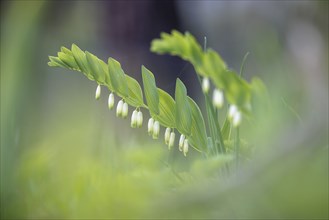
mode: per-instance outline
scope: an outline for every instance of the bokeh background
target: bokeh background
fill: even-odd
[[[1,1],[1,218],[145,218],[310,218],[328,218],[328,1],[122,1]],[[150,40],[159,37],[160,32],[169,32],[173,29],[191,32],[202,45],[204,35],[208,40],[208,46],[218,51],[230,67],[238,71],[244,55],[250,51],[243,76],[248,80],[257,75],[267,85],[271,107],[268,111],[259,113],[257,124],[245,122],[241,130],[242,137],[252,144],[253,153],[249,161],[243,164],[240,171],[223,179],[214,176],[212,166],[203,161],[197,152],[190,150],[188,158],[184,158],[177,150],[167,151],[162,139],[154,141],[147,134],[145,125],[139,130],[131,129],[129,120],[118,119],[106,107],[107,94],[104,89],[100,102],[94,99],[96,84],[88,80],[81,74],[63,69],[47,67],[48,55],[55,55],[62,45],[68,47],[73,43],[105,60],[110,56],[120,61],[124,70],[141,82],[140,68],[142,64],[149,68],[156,76],[158,86],[173,95],[176,77],[181,78],[187,86],[189,94],[203,107],[200,89],[192,67],[176,57],[154,55],[149,52]]]

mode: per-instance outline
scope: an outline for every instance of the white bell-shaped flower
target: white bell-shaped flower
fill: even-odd
[[[234,115],[232,121],[233,127],[237,127],[241,124],[242,116],[242,115],[240,111],[237,111]]]
[[[131,117],[131,126],[132,128],[136,128],[137,124],[137,113],[138,115],[137,110],[134,110]]]
[[[210,82],[208,77],[204,77],[202,80],[202,89],[204,93],[208,93],[210,88]]]
[[[153,137],[152,135],[153,139],[158,139],[160,131],[160,125],[158,121],[155,121],[153,127]]]
[[[218,89],[214,89],[213,94],[213,105],[218,109],[219,109],[223,106],[224,102],[224,95],[222,91]]]
[[[100,99],[101,93],[101,87],[99,84],[96,89],[95,95],[95,99],[97,100]]]
[[[114,94],[112,93],[110,93],[108,99],[108,107],[111,111],[113,109],[114,105]]]
[[[148,134],[151,135],[153,134],[154,120],[153,118],[150,118],[148,122]]]
[[[128,104],[125,102],[124,102],[122,110],[122,118],[125,118],[123,119],[127,118],[128,114]]]
[[[116,115],[117,117],[121,117],[122,116],[123,104],[123,100],[120,100],[117,105],[116,111]]]
[[[172,129],[168,127],[167,129],[166,127],[165,136],[164,134],[165,144],[168,145],[169,143],[170,136],[171,130]]]
[[[236,113],[237,111],[238,113],[238,109],[236,105],[230,105],[228,113],[228,117],[231,121]]]
[[[168,146],[169,150],[170,149],[174,146],[175,137],[175,133],[173,132],[171,132],[170,135]]]
[[[185,135],[181,134],[179,141],[179,150],[182,151],[183,149],[184,142],[185,138]]]
[[[188,151],[189,146],[188,141],[188,139],[186,139],[184,140],[183,153],[185,157]]]
[[[141,111],[138,111],[137,116],[137,126],[138,128],[142,127],[143,121],[143,115]]]

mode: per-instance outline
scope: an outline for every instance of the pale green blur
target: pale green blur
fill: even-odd
[[[107,109],[107,92],[104,87],[99,101],[94,100],[96,85],[77,72],[47,67],[48,55],[54,54],[62,45],[67,46],[74,42],[83,44],[95,49],[95,55],[111,55],[102,50],[102,42],[97,37],[97,25],[103,19],[97,16],[102,4],[87,2],[77,2],[63,13],[63,20],[60,27],[52,27],[48,14],[53,11],[51,2],[33,1],[16,1],[5,4],[1,16],[1,219],[64,218],[239,218],[328,218],[328,73],[328,51],[322,55],[318,73],[303,75],[301,67],[279,40],[275,30],[262,24],[256,30],[249,42],[251,54],[245,72],[249,75],[258,75],[268,87],[268,94],[259,97],[256,117],[244,120],[241,130],[242,141],[241,152],[244,156],[237,173],[233,154],[207,160],[191,148],[186,159],[177,148],[169,152],[163,140],[164,127],[158,140],[153,140],[147,133],[148,114],[144,111],[144,126],[140,129],[131,129],[129,120],[115,118],[115,112]],[[201,92],[200,88],[187,85],[188,89]],[[328,28],[321,37],[327,38]],[[236,50],[240,45],[230,44]],[[329,13],[321,12],[325,18]],[[199,104],[204,103],[200,97]]]

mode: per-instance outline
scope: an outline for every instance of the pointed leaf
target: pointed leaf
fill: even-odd
[[[125,99],[128,104],[135,107],[146,107],[143,101],[143,97],[142,90],[138,82],[133,78],[127,75],[125,75],[125,77],[128,87],[128,97]]]
[[[128,88],[125,75],[123,70],[119,62],[112,58],[109,58],[108,60],[108,64],[109,76],[112,86],[115,92],[120,96],[124,98],[126,98],[128,95]]]
[[[159,97],[155,81],[154,76],[151,71],[150,71],[146,68],[143,65],[142,67],[142,75],[144,90],[146,101],[148,106],[151,113],[151,114],[158,115],[159,113]]]
[[[179,132],[187,136],[189,136],[191,132],[192,118],[190,106],[188,101],[186,88],[182,81],[179,79],[177,79],[176,82],[175,98],[176,104],[176,115],[175,113],[176,126]]]
[[[191,111],[192,117],[192,123],[191,134],[189,138],[189,141],[191,145],[195,148],[200,151],[207,151],[207,136],[206,132],[205,123],[201,112],[200,109],[193,99],[192,100],[189,96],[188,99]]]
[[[79,66],[80,71],[84,73],[89,79],[94,80],[94,76],[92,75],[87,62],[85,53],[76,45],[74,44],[72,44],[71,50],[78,66]]]
[[[105,84],[109,89],[110,91],[114,91],[113,87],[110,80],[108,66],[103,60],[99,59],[99,63],[101,67],[101,68],[105,74],[105,80],[104,78]]]
[[[222,128],[221,131],[224,142],[225,140],[229,140],[230,139],[231,129],[231,124],[228,118],[229,117],[226,117]]]
[[[50,63],[49,61],[48,65],[52,66],[56,66],[70,69],[72,68],[70,67],[62,61],[57,57],[51,56],[49,56]]]
[[[73,55],[72,51],[67,48],[63,46],[61,48],[61,52],[62,52],[71,56],[73,56]]]
[[[161,89],[157,88],[157,89],[159,96],[159,114],[155,116],[155,119],[159,121],[163,126],[173,128],[175,127],[175,102],[174,100],[168,93]]]
[[[101,65],[99,62],[99,60],[96,56],[92,54],[87,51],[85,52],[86,56],[86,59],[89,66],[89,68],[91,71],[91,73],[94,77],[98,84],[104,84],[105,80],[105,76],[106,74]]]
[[[71,56],[62,52],[58,52],[58,58],[62,61],[68,66],[72,69],[76,70],[80,69],[79,68],[76,62],[75,61],[74,57]]]

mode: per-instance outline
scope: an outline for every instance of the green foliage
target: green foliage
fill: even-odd
[[[191,133],[192,118],[190,110],[189,102],[188,101],[186,88],[181,80],[177,79],[176,82],[175,98],[176,102],[176,113],[175,118],[176,116],[176,123],[178,131],[188,137]]]
[[[144,108],[148,109],[152,118],[157,121],[163,126],[170,128],[175,129],[182,134],[189,140],[189,144],[197,150],[208,155],[221,153],[225,153],[225,145],[224,140],[230,140],[231,125],[230,121],[226,119],[222,129],[219,123],[217,112],[212,105],[209,95],[205,93],[207,116],[211,143],[208,147],[208,136],[202,112],[196,102],[187,96],[187,89],[180,79],[176,80],[175,100],[166,92],[156,86],[156,81],[152,72],[143,65],[141,69],[143,84],[143,90],[140,85],[136,80],[124,73],[119,62],[110,57],[107,64],[89,52],[84,52],[77,46],[73,44],[70,50],[62,46],[57,57],[50,56],[49,66],[56,66],[78,71],[82,72],[89,79],[96,82],[97,84],[106,86],[109,90],[117,95],[130,105],[137,108]],[[172,34],[161,33],[161,39],[152,40],[151,51],[161,54],[168,53],[172,55],[176,55],[187,61],[191,62],[199,76],[210,78],[217,89],[224,92],[226,99],[229,103],[238,107],[238,110],[246,115],[250,115],[251,105],[251,97],[252,93],[263,93],[265,87],[261,87],[259,80],[253,80],[253,84],[250,84],[237,75],[234,71],[228,69],[225,63],[217,52],[211,49],[207,49],[203,50],[192,35],[188,33],[183,34],[173,30]],[[145,96],[146,104],[143,99],[143,91]]]
[[[149,107],[150,112],[152,116],[155,115],[159,114],[159,106],[158,108],[159,102],[159,96],[157,92],[155,80],[154,76],[151,71],[150,71],[146,68],[143,65],[142,67],[142,74],[144,89],[146,100]]]
[[[203,52],[200,45],[198,44],[193,36],[187,32],[184,35],[174,30],[171,35],[166,33],[161,33],[161,39],[152,40],[151,51],[160,54],[169,54],[178,56],[192,63],[197,73],[201,76],[210,78],[217,88],[221,89],[225,92],[225,96],[229,103],[237,105],[240,109],[246,113],[250,112],[250,107],[251,92],[249,83],[242,79],[233,71],[228,69],[225,63],[219,55],[213,49],[208,49]]]

